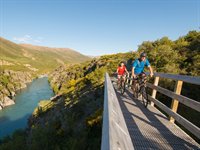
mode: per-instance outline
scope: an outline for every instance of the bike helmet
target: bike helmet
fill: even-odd
[[[146,57],[147,56],[145,52],[142,52],[140,55],[140,57]]]

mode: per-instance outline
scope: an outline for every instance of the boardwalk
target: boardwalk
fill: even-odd
[[[190,149],[200,149],[200,146],[190,137],[177,126],[169,121],[169,119],[154,107],[150,106],[147,107],[149,108],[145,108],[141,101],[136,99],[133,100],[131,91],[126,90],[126,94],[125,92],[123,96],[116,90],[117,97],[124,117],[126,125],[132,141],[134,149],[140,149],[138,150],[147,149],[155,149],[170,150],[175,149],[179,150]]]

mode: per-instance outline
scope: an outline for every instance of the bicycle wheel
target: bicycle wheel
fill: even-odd
[[[117,89],[120,90],[121,82],[122,81],[118,79],[117,84]]]
[[[120,89],[122,96],[124,94],[125,90],[125,82],[123,81],[121,81],[121,87],[120,85],[121,89]]]
[[[148,97],[145,86],[142,86],[140,90],[140,92],[142,96],[142,101],[145,107],[147,107],[149,102]]]
[[[138,83],[136,83],[132,86],[134,86],[133,89],[133,96],[136,98],[140,97],[139,96],[139,87]]]

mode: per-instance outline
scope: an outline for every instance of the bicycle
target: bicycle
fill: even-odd
[[[119,89],[122,95],[124,94],[125,90],[125,84],[126,78],[125,80],[123,75],[121,75],[117,82],[118,89]]]
[[[145,73],[142,73],[136,77],[133,82],[132,88],[134,97],[138,99],[140,95],[141,97],[142,95],[142,101],[145,107],[147,107],[150,102],[148,98],[148,96],[146,88],[146,84],[147,78]]]

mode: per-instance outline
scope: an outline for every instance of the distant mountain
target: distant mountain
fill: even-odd
[[[17,70],[32,71],[41,73],[48,72],[60,65],[70,63],[78,63],[86,61],[91,59],[91,58],[80,53],[74,50],[67,48],[52,48],[27,44],[17,44],[0,37],[0,67],[3,68],[13,70]]]
[[[87,55],[88,57],[93,58],[100,58],[100,56]]]

